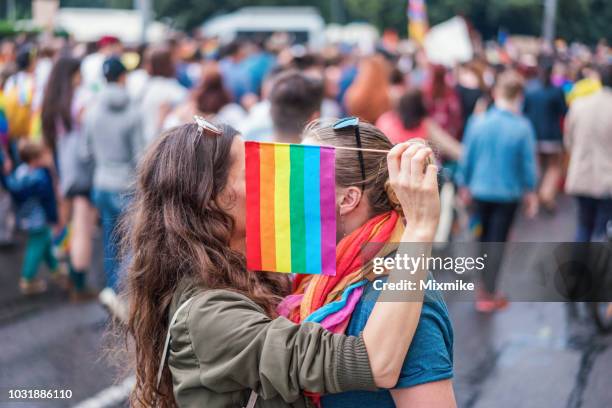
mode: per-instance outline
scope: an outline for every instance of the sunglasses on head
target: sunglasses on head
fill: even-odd
[[[352,116],[346,117],[337,121],[332,127],[333,130],[338,131],[348,129],[353,129],[356,142],[356,147],[361,150],[362,146],[359,128],[359,118]],[[362,179],[362,189],[365,189],[366,174],[365,171],[365,165],[362,150],[357,151],[359,161]]]
[[[202,134],[204,130],[215,135],[221,135],[222,133],[221,129],[215,125],[211,122],[207,120],[203,117],[202,116],[194,115],[194,120],[196,123],[198,127],[198,135]]]
[[[202,134],[206,131],[209,135],[218,136],[222,135],[222,130],[217,126],[211,122],[200,116],[194,114],[193,118],[197,126],[197,129],[193,138],[193,145],[196,147],[201,139]]]

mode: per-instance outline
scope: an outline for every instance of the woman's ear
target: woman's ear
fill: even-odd
[[[362,196],[362,191],[359,187],[351,186],[341,190],[338,199],[338,207],[339,215],[343,216],[348,214],[355,210],[358,206],[361,200]]]

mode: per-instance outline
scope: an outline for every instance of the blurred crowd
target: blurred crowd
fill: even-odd
[[[354,116],[378,126],[394,144],[414,138],[424,139],[434,147],[451,193],[442,196],[451,212],[457,202],[469,209],[471,230],[482,241],[505,242],[519,208],[523,207],[529,216],[535,216],[539,209],[553,216],[559,191],[576,196],[578,204],[576,241],[588,241],[602,236],[612,215],[612,96],[610,64],[612,54],[604,41],[594,47],[561,42],[524,51],[511,42],[479,44],[472,60],[451,67],[432,63],[420,46],[405,41],[379,42],[374,51],[366,52],[347,44],[333,44],[316,51],[294,44],[280,34],[265,38],[238,39],[223,45],[217,39],[174,36],[163,43],[134,46],[109,35],[87,45],[62,38],[20,36],[0,41],[0,157],[2,172],[0,192],[0,241],[11,242],[18,227],[27,237],[20,287],[23,294],[43,293],[48,283],[38,274],[41,264],[46,263],[53,281],[70,291],[71,300],[82,301],[98,295],[87,284],[96,230],[102,229],[106,287],[98,296],[110,309],[120,314],[117,304],[119,219],[129,202],[139,156],[166,129],[193,120],[194,114],[237,128],[246,140],[300,143],[303,129],[312,120]],[[496,273],[487,277],[476,307],[483,311],[497,310],[507,303],[496,291]],[[455,227],[443,239],[456,239]]]

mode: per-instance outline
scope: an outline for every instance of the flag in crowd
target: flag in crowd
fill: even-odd
[[[407,12],[408,20],[408,33],[410,38],[421,44],[423,43],[428,27],[428,21],[425,0],[409,0]]]
[[[246,151],[247,238],[247,267],[252,270],[258,270],[278,272],[335,275],[336,222],[335,211],[335,153],[334,148],[291,144],[247,142],[245,147]]]

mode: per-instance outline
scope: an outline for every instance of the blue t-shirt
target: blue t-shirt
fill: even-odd
[[[453,378],[453,330],[448,314],[448,310],[440,292],[434,291],[426,291],[419,323],[402,368],[398,382],[394,388],[407,388],[421,384]],[[323,408],[360,407],[394,408],[395,404],[389,390],[383,389],[376,392],[362,391],[356,391],[325,395],[322,399]],[[352,315],[346,334],[351,335],[357,335],[362,332],[375,304],[380,292],[374,289],[373,283],[369,283],[366,288]],[[387,277],[381,277],[382,281]]]

